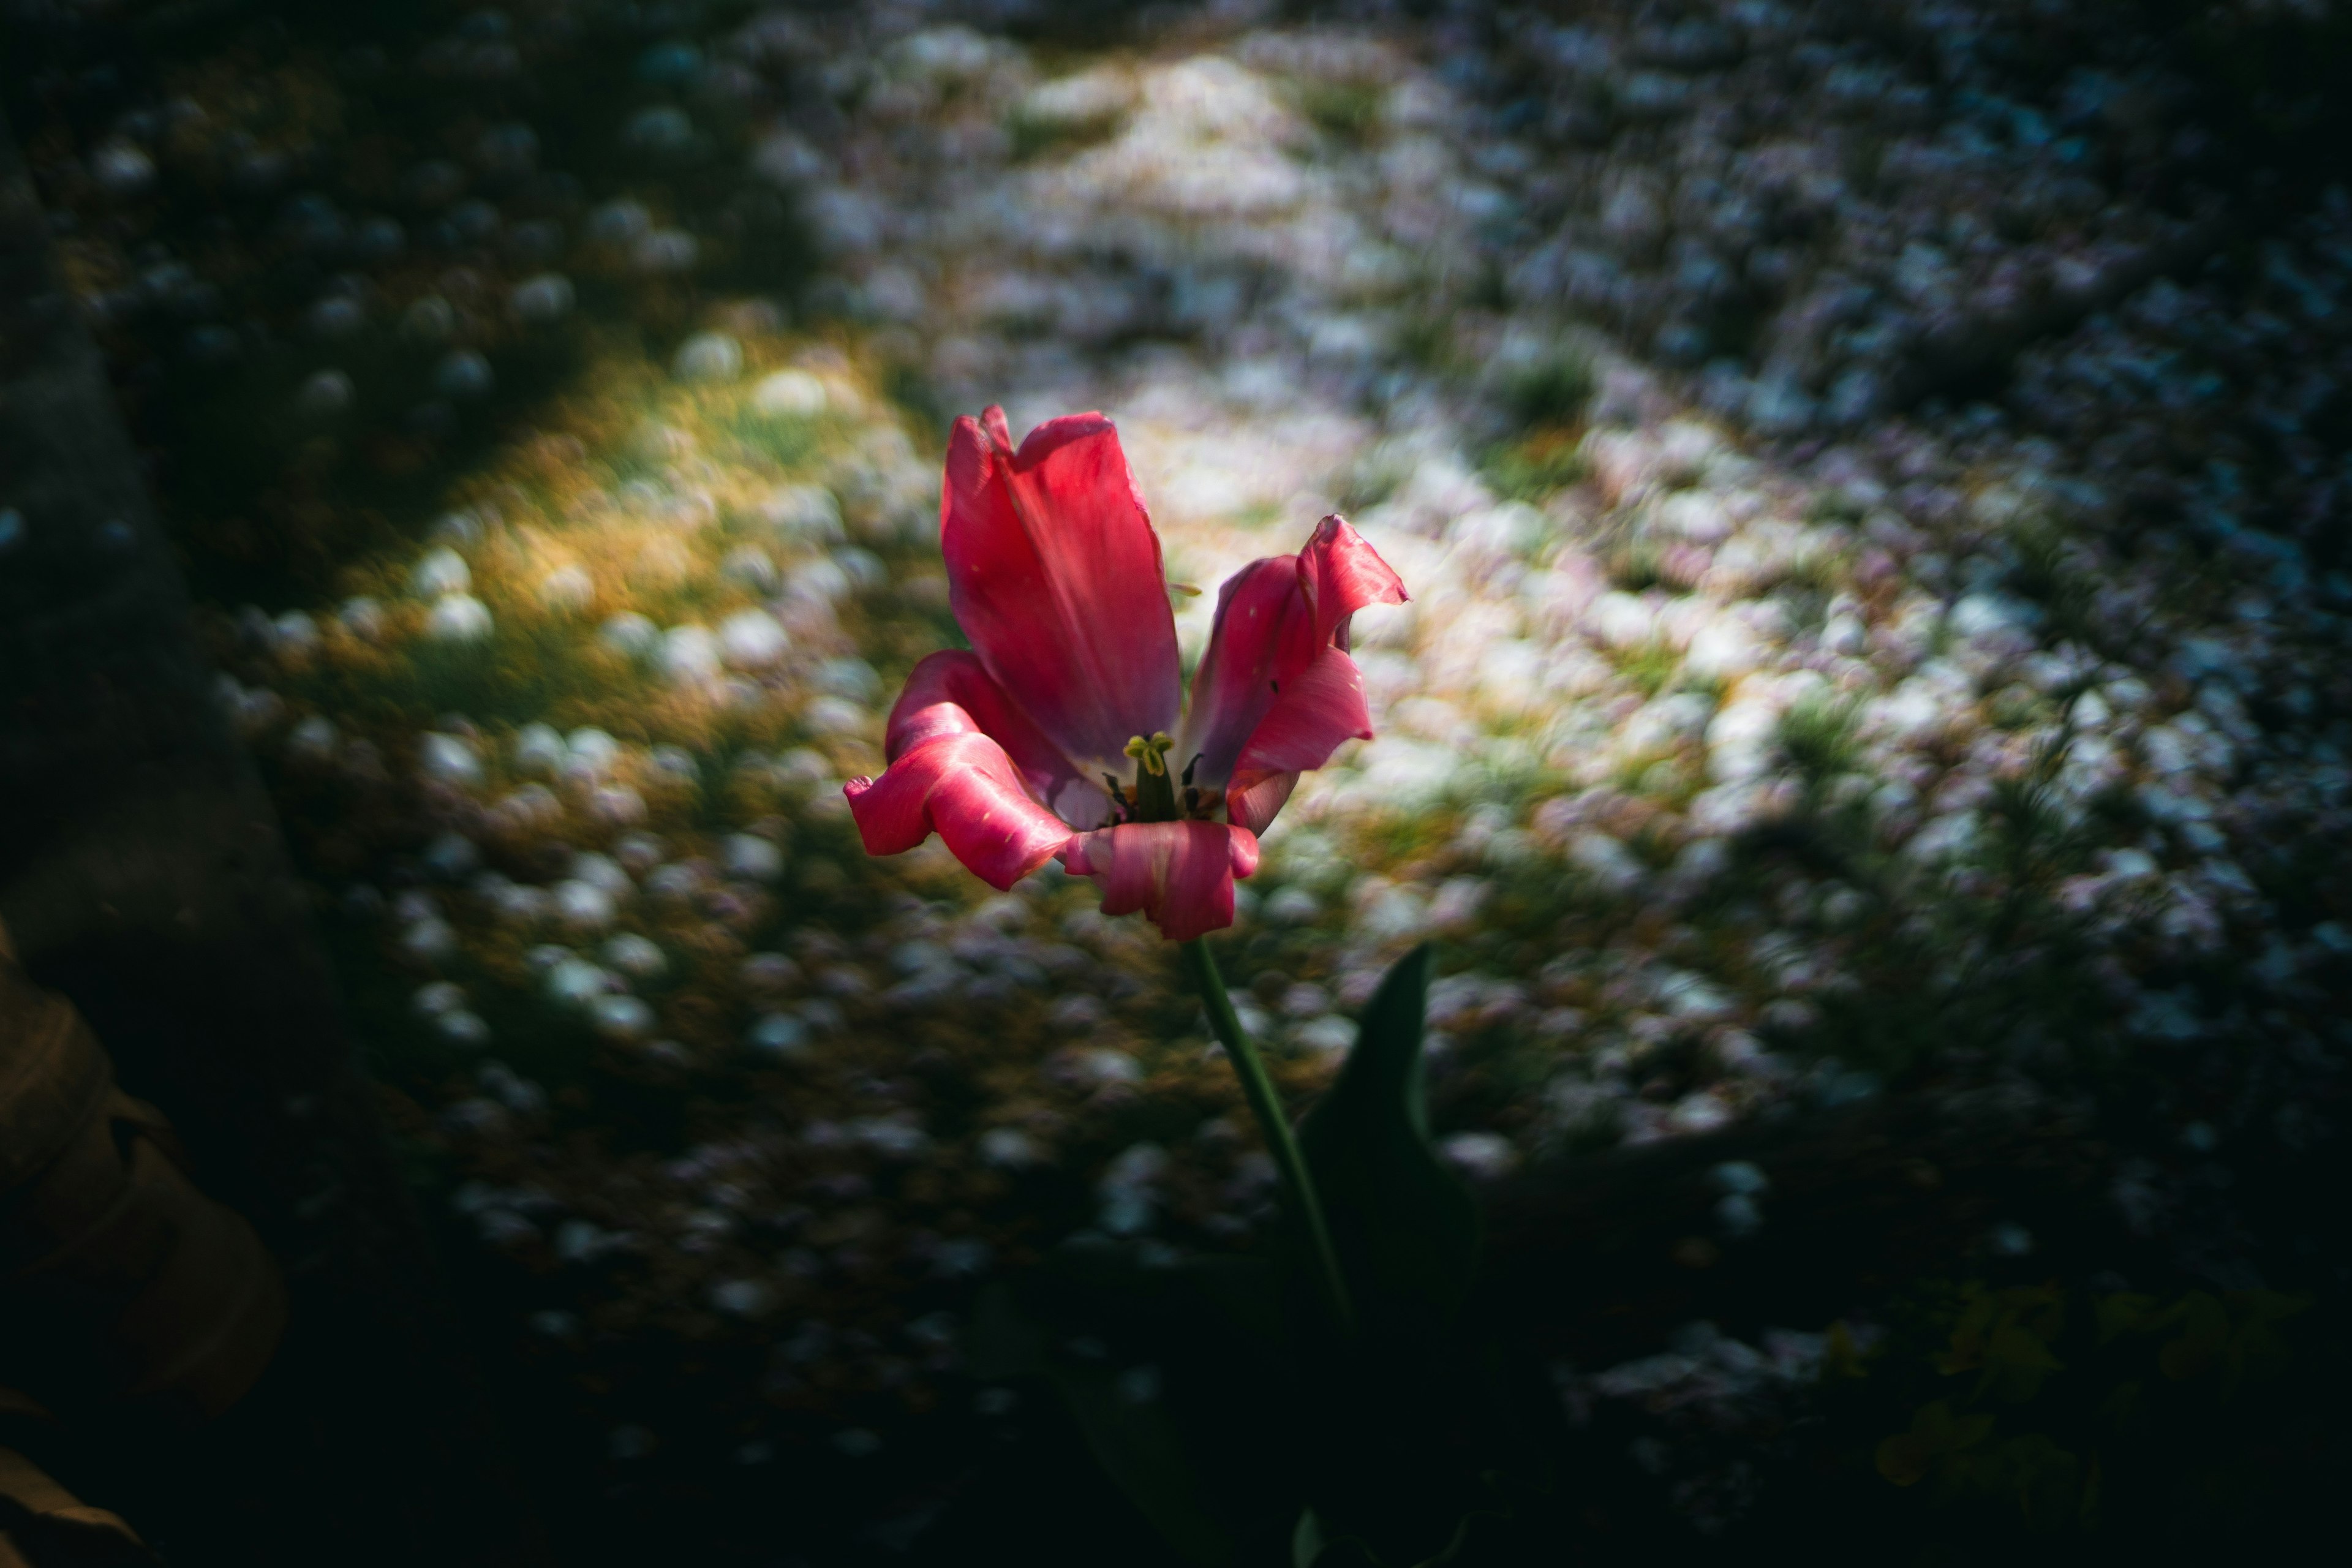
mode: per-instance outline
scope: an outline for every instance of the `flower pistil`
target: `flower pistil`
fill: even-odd
[[[1188,813],[1180,809],[1166,756],[1175,744],[1172,737],[1161,731],[1148,736],[1132,736],[1124,746],[1124,754],[1137,763],[1136,782],[1132,786],[1122,786],[1115,777],[1105,775],[1123,821],[1150,823],[1181,820]]]

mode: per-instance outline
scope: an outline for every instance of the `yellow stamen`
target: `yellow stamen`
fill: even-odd
[[[1138,762],[1142,771],[1154,776],[1164,776],[1167,771],[1165,755],[1175,743],[1166,732],[1156,732],[1147,739],[1141,736],[1132,737],[1123,749],[1126,755]]]

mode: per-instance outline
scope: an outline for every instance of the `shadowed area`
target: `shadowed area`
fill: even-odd
[[[112,411],[89,338],[48,267],[38,213],[10,142],[0,139],[0,294],[7,302],[0,458],[9,477],[11,530],[0,594],[6,716],[0,779],[10,818],[0,902],[15,952],[33,975],[68,994],[115,1050],[122,1075],[174,1107],[216,1194],[248,1215],[284,1264],[295,1297],[293,1326],[264,1381],[194,1453],[182,1430],[137,1412],[49,1396],[66,1420],[62,1472],[127,1511],[153,1514],[155,1543],[199,1561],[236,1539],[246,1561],[297,1563],[354,1513],[377,1521],[373,1542],[346,1549],[352,1561],[386,1561],[421,1550],[454,1511],[479,1513],[479,1550],[447,1548],[460,1561],[511,1561],[528,1536],[484,1442],[483,1415],[413,1206],[393,1166],[266,797],[210,692],[186,620],[187,605]],[[265,1497],[249,1478],[267,1474],[278,1492]],[[12,1347],[39,1370],[38,1347]]]

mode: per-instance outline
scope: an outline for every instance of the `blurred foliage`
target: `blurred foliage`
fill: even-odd
[[[1853,769],[1859,755],[1858,729],[1859,703],[1850,699],[1832,694],[1811,693],[1797,700],[1782,717],[1779,732],[1780,743],[1811,791],[1819,792],[1830,779]]]
[[[1024,163],[1076,152],[1108,141],[1118,132],[1125,111],[1110,110],[1075,119],[1028,113],[1016,109],[1004,121],[1013,163]]]
[[[2217,1550],[2284,1546],[2324,1513],[2343,1440],[2335,1414],[2348,1389],[2344,1341],[2310,1295],[2191,1289],[2167,1296],[2061,1286],[1925,1281],[1896,1296],[1873,1331],[1831,1326],[1817,1383],[1767,1406],[1730,1395],[1709,1415],[1663,1396],[1568,1422],[1542,1370],[1472,1302],[1429,1331],[1405,1334],[1402,1318],[1348,1348],[1316,1334],[1310,1300],[1279,1258],[1200,1258],[1154,1269],[1106,1243],[1062,1255],[992,1298],[975,1328],[974,1367],[984,1377],[1038,1377],[1060,1393],[1099,1466],[1186,1563],[1307,1568],[1430,1568],[1564,1561],[1601,1563],[1728,1563],[1797,1549],[1825,1563],[2053,1563],[2118,1552],[2161,1563]],[[1748,1500],[1725,1512],[1693,1505],[1706,1491],[1688,1466],[1730,1456]]]
[[[750,13],[749,4],[584,7],[562,26],[530,29],[532,70],[488,79],[398,65],[465,20],[471,7],[365,3],[323,6],[261,2],[134,6],[118,27],[88,27],[23,6],[0,62],[0,96],[44,187],[72,176],[71,148],[100,140],[126,104],[145,97],[182,100],[205,110],[157,147],[172,179],[61,251],[75,286],[114,298],[99,328],[132,433],[152,460],[164,519],[200,599],[280,606],[330,593],[352,562],[416,541],[463,475],[538,422],[597,365],[638,353],[664,357],[715,300],[751,289],[789,300],[814,264],[809,232],[785,195],[739,180],[752,125],[743,106],[646,67],[647,49],[686,16],[709,26]],[[466,157],[488,132],[519,122],[532,135],[526,170],[474,174],[467,189],[498,197],[507,229],[480,240],[432,239],[436,212],[408,183],[427,161]],[[651,223],[692,229],[699,260],[691,276],[641,273],[618,247],[581,239],[593,205],[617,197],[639,203]],[[199,258],[208,304],[190,318],[184,297],[142,297],[93,240],[127,255],[157,247]],[[577,306],[557,321],[525,322],[507,304],[516,283],[559,268],[577,290]],[[364,262],[349,240],[326,244],[295,216],[307,212],[327,227],[370,214],[398,219],[388,255]],[[366,318],[344,333],[314,331],[306,311],[342,278],[363,278]],[[658,154],[629,143],[632,112],[690,108],[692,142]],[[478,352],[488,375],[456,393],[437,374],[456,348]],[[329,371],[349,378],[341,404],[305,405],[304,388]],[[278,160],[268,177],[240,175],[234,148],[251,145]],[[201,352],[195,321],[236,325]],[[429,297],[446,312],[436,326],[408,308]],[[504,36],[512,22],[486,10],[478,18]],[[43,188],[52,207],[70,208],[69,192]],[[541,73],[562,79],[562,92],[536,89]]]
[[[1619,664],[1619,669],[1645,699],[1654,697],[1671,687],[1683,665],[1683,656],[1669,642],[1661,639],[1644,642],[1627,651]]]
[[[1549,1489],[1546,1455],[1557,1447],[1558,1415],[1534,1375],[1469,1308],[1480,1241],[1475,1204],[1429,1147],[1421,1058],[1432,953],[1423,946],[1392,967],[1368,1007],[1347,1067],[1301,1125],[1300,1144],[1322,1195],[1360,1321],[1352,1336],[1334,1333],[1306,1274],[1311,1254],[1293,1215],[1274,1251],[1246,1258],[1207,1256],[1157,1266],[1106,1242],[1064,1249],[1022,1280],[991,1289],[974,1321],[969,1354],[979,1376],[1043,1380],[1080,1426],[1096,1462],[1184,1561],[1205,1565],[1286,1562],[1307,1565],[1506,1563],[1525,1561],[1527,1504]]]
[[[1608,570],[1612,585],[1624,592],[1637,594],[1651,588],[1670,585],[1664,549],[1656,541],[1646,539],[1628,540],[1608,558]]]
[[[1485,475],[1498,495],[1505,499],[1538,503],[1556,491],[1582,480],[1590,468],[1573,431],[1548,427],[1490,449],[1484,463]]]
[[[1597,388],[1597,374],[1591,355],[1571,348],[1561,348],[1513,369],[1503,388],[1507,404],[1524,426],[1564,425],[1580,416]]]
[[[2128,1291],[2094,1292],[2051,1284],[2000,1288],[1975,1281],[1923,1285],[1893,1310],[1894,1330],[1868,1353],[1833,1358],[1820,1399],[1824,1424],[1814,1458],[1830,1472],[1858,1476],[1866,1463],[1883,1489],[1853,1511],[1930,1551],[1921,1561],[2005,1562],[2083,1552],[2085,1541],[2169,1547],[2263,1527],[2317,1500],[2293,1495],[2315,1481],[2336,1442],[2325,1400],[2310,1398],[2315,1382],[2342,1387],[2343,1345],[2304,1332],[2315,1298],[2264,1290],[2189,1290],[2167,1300]]]
[[[1794,768],[1802,791],[1793,812],[1738,842],[1733,869],[1702,903],[1701,913],[1723,918],[1757,906],[1791,868],[1830,884],[1846,912],[1832,920],[1826,900],[1801,925],[1836,943],[1854,984],[1816,993],[1812,1022],[1778,1043],[1893,1075],[1927,1069],[1960,1052],[1991,1051],[2050,1073],[2096,1076],[2107,1068],[2096,1048],[2111,1008],[2098,988],[2084,984],[2086,919],[2065,905],[2061,889],[2091,858],[2085,824],[2103,801],[2064,801],[2057,788],[2073,738],[2063,722],[2000,777],[1971,816],[1948,820],[1943,845],[1931,850],[1916,840],[1890,836],[1875,781],[1861,772],[1860,709],[1848,699],[1822,693],[1799,700],[1784,715],[1775,739]]]
[[[1301,110],[1311,121],[1327,133],[1353,145],[1369,142],[1380,128],[1385,114],[1388,89],[1381,81],[1310,80],[1301,84],[1298,90]]]

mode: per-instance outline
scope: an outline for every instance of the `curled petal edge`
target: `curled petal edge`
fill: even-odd
[[[1072,829],[1029,796],[1013,763],[998,742],[972,731],[940,734],[914,745],[890,763],[879,779],[851,779],[843,789],[867,853],[887,856],[915,848],[936,831],[960,863],[998,889],[1006,890],[1067,847]]]
[[[1109,816],[1109,805],[1101,789],[1085,776],[992,679],[976,655],[964,650],[944,650],[929,655],[915,666],[889,715],[885,745],[886,757],[894,761],[926,742],[948,735],[976,732],[998,742],[1019,773],[1033,798],[1055,806],[1071,803],[1076,826],[1092,826]]]
[[[1400,576],[1346,519],[1335,513],[1323,517],[1297,559],[1300,581],[1315,608],[1316,647],[1336,646],[1345,650],[1349,618],[1358,610],[1375,604],[1398,605],[1409,600]]]
[[[1072,836],[1062,853],[1062,862],[1072,874],[1094,877],[1103,889],[1102,913],[1114,916],[1141,911],[1171,941],[1188,941],[1234,923],[1234,879],[1253,875],[1259,862],[1256,837],[1246,829],[1211,822],[1191,820],[1121,825]]]
[[[1226,793],[1227,818],[1255,834],[1265,831],[1292,793],[1299,773],[1322,766],[1339,744],[1349,739],[1370,740],[1373,731],[1363,692],[1361,672],[1348,653],[1326,647],[1300,675],[1286,686],[1250,736],[1236,759]]]
[[[1210,641],[1195,677],[1185,724],[1184,755],[1200,759],[1199,782],[1214,788],[1241,778],[1243,752],[1286,691],[1306,678],[1322,653],[1334,648],[1346,653],[1351,615],[1373,604],[1402,604],[1408,597],[1399,576],[1350,524],[1335,513],[1321,521],[1299,554],[1253,561],[1228,578],[1221,590]],[[1247,815],[1234,817],[1255,828],[1270,821],[1289,792],[1291,783],[1267,784],[1267,764],[1260,763],[1255,777],[1239,784]],[[1318,765],[1329,753],[1328,745],[1313,761],[1272,769],[1276,773]],[[1370,738],[1368,722],[1338,737]]]

